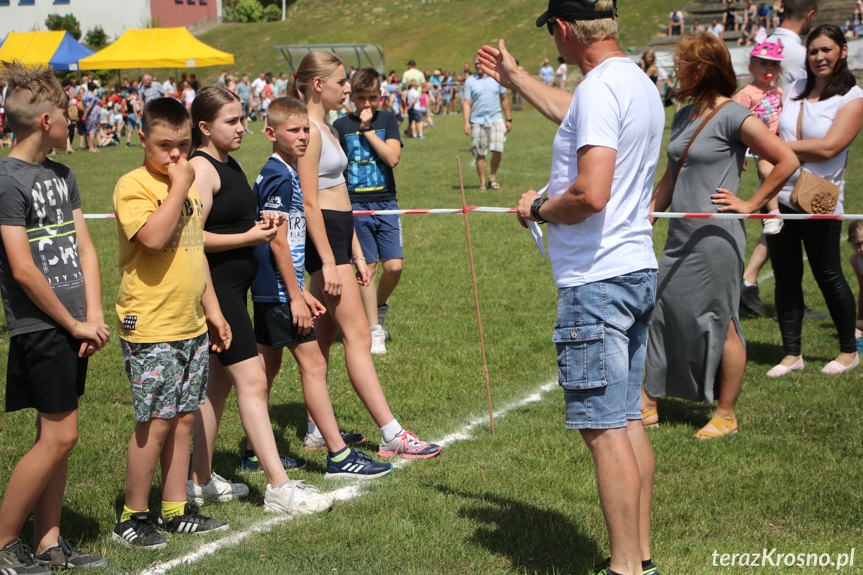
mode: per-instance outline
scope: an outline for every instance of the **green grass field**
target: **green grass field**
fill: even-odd
[[[336,503],[329,513],[285,522],[170,573],[309,573],[322,574],[591,573],[593,564],[608,554],[606,535],[596,496],[592,461],[578,434],[563,429],[562,395],[556,386],[538,401],[496,420],[496,434],[482,424],[469,440],[453,443],[436,459],[415,462],[366,486],[362,497]],[[830,322],[807,322],[803,331],[807,370],[776,381],[763,375],[782,355],[777,324],[768,319],[743,320],[750,358],[738,411],[741,433],[719,441],[697,442],[691,436],[710,417],[707,407],[675,401],[661,402],[662,427],[651,433],[657,464],[652,554],[665,574],[828,573],[831,568],[724,568],[713,566],[713,553],[751,553],[776,547],[778,553],[857,553],[857,566],[842,573],[861,573],[863,538],[860,408],[862,396],[860,371],[833,379],[817,372],[838,350]],[[404,215],[405,274],[390,303],[388,354],[374,359],[384,388],[398,420],[425,438],[440,439],[488,411],[462,215]],[[515,401],[556,377],[555,353],[551,340],[556,301],[549,263],[540,259],[530,238],[510,214],[469,215],[494,407]],[[131,573],[184,556],[218,537],[171,536],[168,548],[152,553],[128,550],[110,542],[110,532],[123,495],[126,445],[133,426],[133,410],[116,335],[106,349],[91,359],[87,392],[81,404],[81,440],[72,454],[62,529],[84,549],[113,559],[112,573]],[[513,206],[523,190],[546,183],[554,127],[533,111],[518,112],[499,175],[503,189],[480,193],[459,116],[437,117],[426,141],[407,140],[396,173],[402,208],[461,207],[456,158],[462,161],[468,205]],[[213,516],[229,520],[234,535],[272,517],[263,512],[264,475],[239,471],[243,435],[235,404],[229,402],[216,449],[215,470],[251,486],[249,501],[204,507]],[[324,481],[325,454],[301,450],[306,417],[296,369],[289,361],[277,380],[270,410],[281,451],[309,458],[308,469],[291,475],[329,490],[347,485]],[[111,212],[111,193],[118,176],[141,163],[141,149],[121,147],[57,158],[76,170],[87,213]],[[338,343],[328,383],[337,415],[344,427],[367,434],[374,453],[380,434],[349,385]],[[33,412],[0,413],[0,489],[34,437]],[[103,220],[88,223],[100,254],[105,314],[114,328],[113,304],[118,282],[115,222]],[[257,123],[237,155],[252,181],[270,151]],[[861,213],[862,153],[858,143],[848,163],[847,211]],[[804,280],[808,304],[826,309],[809,273]],[[655,248],[661,252],[667,226],[660,220],[655,229]],[[8,338],[4,335],[0,348],[0,380],[4,380]],[[772,281],[762,281],[762,297],[772,312]],[[745,194],[754,189],[754,169],[744,175]],[[748,222],[751,245],[761,224]],[[158,483],[151,497],[151,509],[158,509]]]

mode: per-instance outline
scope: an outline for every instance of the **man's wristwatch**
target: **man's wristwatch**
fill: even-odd
[[[540,215],[540,210],[542,206],[549,198],[548,196],[541,196],[533,201],[531,205],[530,211],[531,215],[537,223],[542,224],[547,223],[547,220],[543,219]]]

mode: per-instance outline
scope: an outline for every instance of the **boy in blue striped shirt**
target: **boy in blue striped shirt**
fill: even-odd
[[[327,311],[325,307],[304,288],[306,224],[300,180],[295,168],[296,158],[304,155],[309,138],[309,122],[304,103],[294,98],[278,98],[269,105],[265,135],[273,144],[273,153],[263,167],[253,187],[260,212],[280,212],[285,216],[273,241],[255,247],[259,262],[257,275],[252,285],[256,340],[264,361],[270,387],[281,365],[283,348],[287,347],[298,363],[306,403],[313,421],[304,443],[307,449],[328,449],[326,478],[352,477],[366,479],[380,477],[393,471],[392,464],[374,461],[362,452],[347,447],[365,441],[364,435],[341,432],[336,423],[326,384],[327,365],[315,340],[313,320]],[[313,433],[315,427],[320,434]]]

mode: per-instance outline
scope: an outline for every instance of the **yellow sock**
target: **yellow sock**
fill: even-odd
[[[163,521],[167,522],[174,518],[183,514],[185,509],[186,501],[175,502],[163,501],[162,502],[162,510],[161,515]]]
[[[125,505],[124,505],[122,513],[120,517],[120,523],[124,522],[130,519],[132,514],[143,512],[131,509]],[[149,508],[142,511],[145,512],[149,512]]]

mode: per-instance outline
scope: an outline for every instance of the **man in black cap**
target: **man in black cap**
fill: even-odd
[[[664,109],[654,84],[617,46],[616,0],[551,0],[536,25],[547,27],[563,60],[578,65],[585,77],[573,94],[544,84],[521,70],[501,39],[497,47],[483,46],[478,55],[483,70],[505,87],[518,92],[559,127],[554,143],[547,197],[530,190],[522,195],[518,205],[518,220],[548,223],[548,248],[558,295],[558,317],[553,339],[557,347],[560,385],[564,388],[566,427],[579,430],[594,459],[600,503],[609,535],[611,558],[595,572],[607,575],[659,574],[650,557],[650,516],[654,470],[653,452],[641,421],[640,398],[647,330],[654,306],[657,268],[648,213],[664,125]]]

